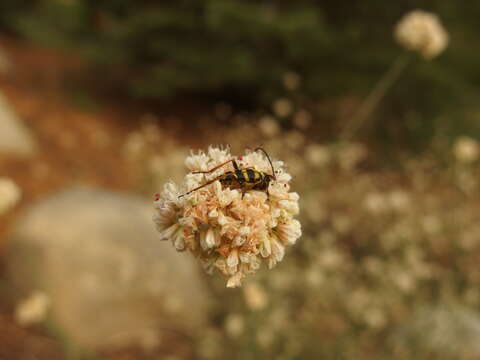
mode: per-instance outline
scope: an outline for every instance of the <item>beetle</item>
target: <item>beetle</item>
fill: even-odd
[[[259,171],[251,167],[244,169],[240,169],[235,159],[231,159],[207,171],[196,171],[191,173],[196,174],[208,174],[226,165],[231,162],[234,168],[234,171],[228,171],[209,181],[179,196],[179,198],[202,188],[218,180],[222,185],[223,187],[227,187],[231,189],[240,189],[242,192],[242,199],[246,191],[255,190],[266,192],[269,199],[269,193],[268,191],[269,185],[272,180],[276,180],[275,171],[271,160],[267,152],[262,147],[258,147],[253,151],[262,151],[266,156],[272,168],[272,174]]]

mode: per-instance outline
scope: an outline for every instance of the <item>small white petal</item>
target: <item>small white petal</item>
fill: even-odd
[[[262,242],[260,246],[260,252],[261,256],[265,258],[270,256],[272,252],[271,243],[269,238],[267,236]]]
[[[237,266],[239,262],[238,253],[237,249],[233,249],[228,256],[226,262],[227,262],[227,266],[232,267],[233,267]]]
[[[250,258],[250,268],[254,271],[258,270],[260,267],[261,263],[261,259],[258,257],[254,255],[253,254]]]
[[[281,173],[276,177],[278,182],[282,183],[286,183],[290,182],[292,178],[290,174],[286,173]]]
[[[166,184],[165,185],[163,191],[160,198],[174,202],[178,201],[178,197],[180,193],[176,184],[170,182]]]
[[[173,241],[174,247],[179,251],[183,251],[185,248],[185,242],[183,234],[180,233],[182,232],[178,232]]]
[[[208,246],[206,242],[206,232],[202,231],[201,231],[199,235],[199,241],[200,245],[203,250],[208,250],[209,247]]]
[[[185,166],[191,171],[206,171],[207,169],[207,164],[209,160],[209,158],[206,154],[202,153],[198,153],[200,154],[193,154],[187,157],[185,161]]]
[[[249,253],[244,252],[240,252],[239,254],[239,258],[242,263],[250,263],[251,259],[251,257]]]
[[[242,226],[241,228],[240,226],[239,232],[242,236],[249,235],[250,233],[250,228],[246,226]]]
[[[274,257],[270,257],[267,259],[267,263],[268,269],[272,269],[276,264],[277,262],[275,258]]]
[[[289,200],[294,201],[298,201],[299,199],[299,194],[296,192],[292,192],[288,194],[289,198]]]
[[[226,286],[229,288],[233,288],[241,286],[241,282],[242,274],[241,272],[237,272],[237,273],[229,278]]]
[[[233,241],[232,244],[233,247],[239,247],[243,245],[245,243],[246,239],[245,237],[241,236],[236,236]]]
[[[216,260],[214,265],[223,273],[226,273],[227,271],[227,265],[225,260],[226,259],[220,258]]]
[[[207,274],[212,275],[214,270],[214,266],[215,264],[213,259],[209,258],[210,259],[200,259],[202,266],[207,273]]]
[[[286,200],[280,200],[279,202],[279,206],[283,209],[287,211],[289,213],[293,215],[295,215],[299,213],[299,207],[298,202],[294,201]]]
[[[290,222],[284,223],[279,223],[275,230],[276,233],[283,244],[288,245],[293,245],[296,241],[302,234],[300,222],[297,220],[291,220]]]
[[[220,211],[218,214],[218,222],[220,226],[225,226],[229,222],[226,216]]]
[[[213,184],[214,189],[216,196],[220,198],[221,197],[223,196],[223,191],[222,186],[220,182],[221,181],[215,181]]]
[[[237,273],[238,271],[238,266],[235,266],[231,267],[227,267],[227,274],[229,275],[233,275]]]
[[[282,260],[285,254],[285,249],[283,245],[274,237],[271,238],[272,253],[276,260],[278,262]]]
[[[160,239],[163,240],[167,240],[171,239],[173,235],[180,227],[178,224],[174,224],[172,225],[160,233]]]
[[[215,247],[216,244],[215,235],[214,231],[211,229],[210,228],[207,232],[206,236],[205,241],[207,248],[211,248]]]

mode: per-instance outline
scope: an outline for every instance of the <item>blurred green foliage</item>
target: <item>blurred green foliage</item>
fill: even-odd
[[[0,20],[3,27],[39,42],[75,50],[97,66],[104,82],[110,81],[134,97],[170,98],[187,93],[206,95],[216,100],[243,99],[243,103],[266,104],[280,94],[283,74],[292,70],[302,76],[302,93],[310,97],[323,99],[346,95],[365,96],[401,51],[392,38],[392,27],[405,12],[419,7],[438,13],[451,35],[451,44],[445,54],[429,62],[420,59],[410,66],[392,90],[378,115],[387,126],[378,126],[377,136],[389,141],[401,136],[402,131],[414,134],[412,141],[435,137],[440,129],[449,133],[469,132],[474,135],[480,134],[480,128],[476,119],[480,113],[476,100],[480,81],[478,68],[480,54],[475,52],[480,4],[475,2],[458,3],[445,0],[414,0],[390,2],[372,0],[352,2],[301,0],[294,2],[279,0],[254,1],[246,0],[135,1],[131,0],[38,0],[33,2],[24,0],[0,3]]]

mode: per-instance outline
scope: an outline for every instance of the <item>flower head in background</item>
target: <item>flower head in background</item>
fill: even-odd
[[[480,156],[480,144],[474,139],[467,136],[460,136],[455,142],[453,146],[453,153],[457,161],[464,163],[471,163],[476,161]]]
[[[11,179],[4,177],[0,177],[0,214],[4,214],[15,206],[19,201],[21,197],[21,189]]]
[[[170,240],[178,251],[187,250],[199,258],[206,270],[210,273],[216,270],[228,277],[227,287],[238,287],[245,276],[258,270],[263,261],[271,268],[284,257],[285,249],[294,244],[301,235],[300,222],[293,217],[299,213],[298,194],[289,191],[291,176],[285,172],[281,161],[272,161],[276,174],[276,180],[271,182],[268,189],[269,197],[265,191],[249,190],[242,196],[241,190],[223,186],[218,180],[185,196],[178,197],[186,192],[198,187],[226,172],[235,170],[231,162],[210,173],[204,174],[194,174],[195,171],[207,171],[233,158],[228,149],[210,147],[206,153],[202,152],[188,156],[184,162],[191,172],[185,176],[182,186],[171,183],[167,183],[155,204],[154,220],[162,240]],[[248,152],[242,157],[238,158],[237,162],[240,168],[251,168],[269,175],[273,169],[264,154],[257,152]]]
[[[409,50],[418,52],[426,59],[431,59],[437,56],[444,51],[448,44],[449,40],[449,36],[440,21],[437,15],[421,10],[415,10],[406,14],[399,22],[396,26],[394,34],[397,41],[404,47]]]
[[[293,104],[292,103],[289,99],[285,98],[280,98],[273,102],[272,106],[274,114],[278,117],[281,118],[285,118],[289,116],[293,112],[294,108]]]

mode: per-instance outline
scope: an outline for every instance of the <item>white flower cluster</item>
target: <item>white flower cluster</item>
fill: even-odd
[[[11,209],[17,204],[21,197],[21,191],[19,187],[10,179],[5,177],[0,177],[0,215],[5,213]]]
[[[291,176],[285,172],[281,161],[273,161],[277,180],[270,182],[268,199],[266,192],[251,190],[242,195],[240,190],[222,186],[220,182],[216,181],[183,197],[178,197],[185,192],[200,186],[226,172],[234,170],[231,162],[209,174],[187,174],[181,187],[168,182],[154,204],[156,210],[154,220],[162,240],[170,240],[178,251],[188,250],[198,257],[207,271],[211,273],[216,269],[228,278],[227,287],[236,287],[241,285],[241,280],[248,274],[255,272],[264,261],[271,268],[284,257],[286,247],[293,245],[301,235],[300,222],[293,217],[299,213],[298,193],[289,192]],[[206,153],[202,152],[186,157],[185,164],[190,171],[206,171],[233,158],[228,149],[210,147]],[[236,161],[241,168],[252,168],[270,175],[272,170],[267,158],[259,152],[248,152]]]
[[[448,44],[449,40],[449,36],[440,21],[437,15],[421,10],[415,10],[406,14],[399,22],[396,26],[394,35],[397,41],[408,50],[419,52],[425,59],[431,59],[437,56],[444,51]]]

